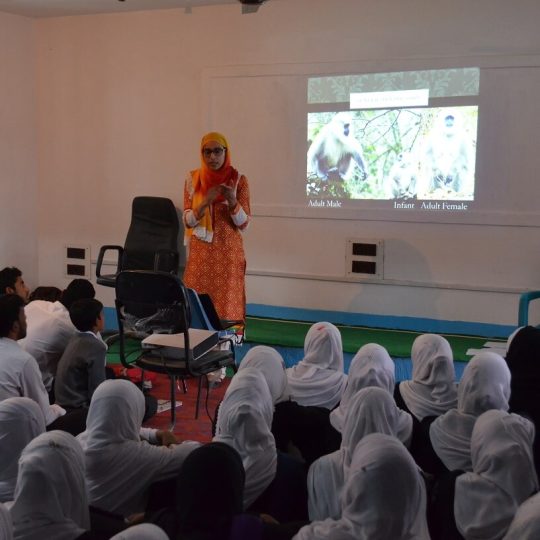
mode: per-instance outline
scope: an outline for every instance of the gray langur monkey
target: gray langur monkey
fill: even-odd
[[[397,198],[407,199],[416,197],[417,193],[417,165],[409,152],[401,152],[398,156],[389,173],[385,180],[385,189],[386,197],[390,199]]]
[[[428,192],[433,192],[441,189],[445,191],[460,193],[465,186],[469,174],[470,164],[468,141],[460,122],[461,118],[456,112],[449,110],[443,110],[437,119],[437,123],[428,142],[425,154],[425,164],[428,177]]]
[[[352,122],[352,114],[348,112],[338,112],[330,122],[323,126],[314,139],[307,152],[307,166],[308,174],[315,175],[325,181],[330,180],[346,180],[351,178],[354,171],[355,165],[359,167],[361,179],[365,180],[367,173],[361,145],[351,132]]]

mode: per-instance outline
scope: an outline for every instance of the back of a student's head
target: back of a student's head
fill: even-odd
[[[42,300],[46,301],[53,302],[60,300],[62,295],[62,291],[58,287],[52,286],[38,286],[30,295],[29,301]]]
[[[63,292],[61,300],[62,304],[69,310],[71,306],[75,301],[85,299],[91,299],[95,298],[95,289],[91,282],[85,279],[78,278],[71,281],[67,288]]]
[[[6,294],[6,289],[9,288],[15,291],[16,282],[18,277],[22,276],[22,271],[15,267],[4,267],[0,272],[0,294]]]
[[[21,307],[22,309],[25,304],[24,300],[16,294],[7,294],[0,296],[0,338],[7,337],[10,333],[15,322],[20,320]]]
[[[92,331],[97,325],[98,319],[102,313],[103,309],[103,305],[99,300],[88,298],[90,299],[83,299],[74,301],[69,309],[69,315],[74,326],[81,332]]]

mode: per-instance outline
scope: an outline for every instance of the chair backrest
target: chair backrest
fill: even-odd
[[[180,226],[177,211],[172,201],[168,198],[145,196],[138,196],[133,199],[132,206],[132,218],[125,242],[121,268],[125,270],[153,270],[156,252],[163,251],[173,255],[160,257],[159,271],[176,272],[179,258],[178,247],[178,238]]]
[[[183,332],[187,335],[191,320],[190,308],[184,285],[178,277],[169,273],[138,270],[121,271],[116,280],[116,308],[121,339],[127,320],[132,328],[143,333],[178,333]],[[190,338],[186,337],[188,345]]]

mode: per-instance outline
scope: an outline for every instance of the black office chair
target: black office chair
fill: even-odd
[[[133,198],[131,223],[127,235],[124,246],[114,245],[104,245],[100,249],[96,265],[97,284],[114,287],[118,274],[124,270],[150,270],[177,273],[179,263],[178,238],[180,226],[177,211],[171,199],[161,197],[140,196]],[[104,258],[107,252],[116,252],[116,271],[111,274],[102,274],[102,269]]]
[[[136,366],[143,370],[166,374],[170,380],[171,420],[173,427],[176,419],[176,387],[179,380],[198,379],[198,385],[195,418],[198,418],[203,377],[205,379],[207,392],[209,388],[207,374],[223,367],[232,366],[235,370],[234,351],[221,349],[221,343],[216,336],[216,345],[208,350],[197,351],[195,357],[190,346],[190,336],[191,314],[185,286],[177,276],[164,272],[128,270],[120,272],[116,280],[116,297],[115,301],[119,332],[119,350],[121,363],[127,368]],[[154,333],[182,334],[185,345],[183,349],[174,349],[174,356],[168,348],[143,349],[135,355],[126,353],[125,341],[128,335],[131,339],[134,335],[140,340]]]

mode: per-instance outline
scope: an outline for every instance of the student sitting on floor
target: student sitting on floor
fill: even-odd
[[[347,473],[347,478],[340,501],[341,507],[341,518],[315,521],[304,527],[294,536],[292,540],[376,540],[430,540],[426,519],[426,493],[423,479],[414,461],[402,443],[394,437],[379,433],[373,433],[363,438],[355,448]]]
[[[37,403],[27,397],[13,397],[0,402],[0,454],[2,458],[0,462],[0,502],[13,501],[18,471],[18,461],[23,450],[30,441],[45,431],[45,422],[42,411]]]
[[[145,511],[149,502],[150,490],[152,484],[174,477],[188,454],[201,444],[196,442],[185,442],[179,445],[171,432],[141,427],[144,415],[145,403],[143,393],[130,381],[121,379],[104,381],[93,394],[88,413],[87,429],[77,437],[83,448],[85,455],[87,485],[91,504],[101,509],[127,516]]]
[[[347,376],[344,372],[344,364],[342,342],[340,332],[333,324],[326,322],[318,322],[311,326],[306,335],[304,345],[304,358],[296,365],[287,369],[287,373],[292,399],[302,405],[309,406],[319,406],[332,410],[339,404],[347,381]]]
[[[507,411],[509,407],[510,387],[510,372],[503,358],[494,352],[480,352],[471,359],[465,369],[458,387],[458,400],[457,407],[438,417],[431,425],[429,431],[430,442],[436,456],[430,467],[425,467],[426,471],[434,474],[447,470],[457,470],[472,471],[471,452],[471,436],[476,419],[484,412],[491,409]]]
[[[91,398],[95,390],[106,378],[105,368],[107,347],[101,338],[100,333],[104,327],[103,304],[97,300],[91,299],[75,301],[70,308],[69,313],[72,322],[78,331],[70,340],[58,364],[55,382],[55,395],[57,403],[67,409],[75,409],[89,406]]]
[[[251,348],[244,357],[239,367],[239,371],[249,367],[259,369],[263,375],[269,387],[274,406],[271,430],[274,436],[277,449],[282,452],[295,454],[299,452],[308,467],[316,458],[338,449],[341,442],[341,435],[332,428],[329,422],[329,410],[323,407],[303,406],[292,400],[290,394],[284,361],[280,354],[273,348],[261,345]]]
[[[376,387],[368,387],[358,391],[350,402],[344,424],[342,443],[339,450],[316,460],[310,467],[308,475],[308,499],[309,519],[314,520],[322,520],[328,518],[339,519],[341,515],[341,496],[350,467],[355,448],[363,438],[371,433],[382,433],[409,441],[412,430],[412,416],[398,409],[391,394],[386,390]]]
[[[21,348],[17,342],[26,335],[26,319],[24,307],[24,302],[21,297],[15,294],[8,294],[0,297],[0,401],[12,397],[27,397],[35,401],[40,407],[44,416],[47,430],[60,429],[75,435],[84,430],[86,415],[84,411],[73,411],[66,414],[66,410],[56,404],[49,405],[49,397],[43,383],[42,378],[36,360],[28,353]]]

